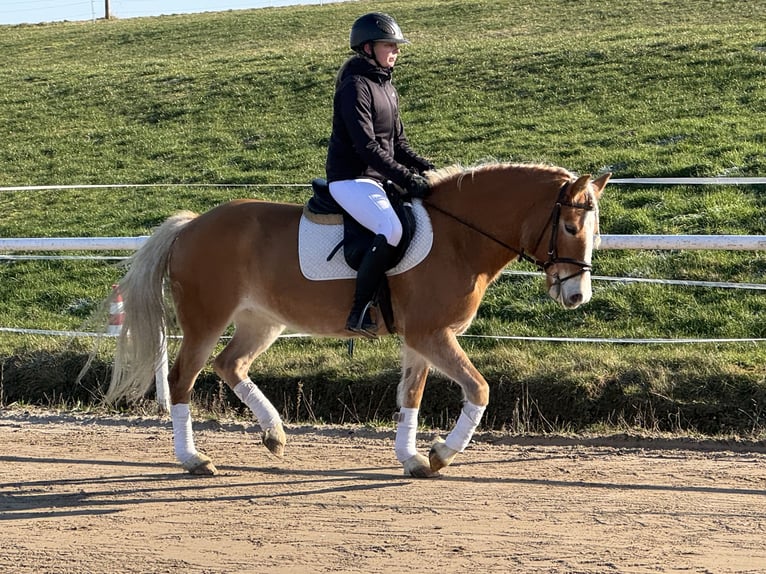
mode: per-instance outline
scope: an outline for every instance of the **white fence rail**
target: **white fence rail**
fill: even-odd
[[[732,235],[602,235],[599,250],[744,250],[748,251],[766,250],[766,236]]]
[[[636,250],[641,249],[654,250],[766,250],[766,236],[732,235],[610,235],[601,235],[600,250]],[[147,236],[131,237],[51,238],[0,238],[0,251],[135,251],[147,240]]]
[[[120,183],[118,184],[77,184],[55,185],[19,186],[8,186],[0,187],[0,192],[37,191],[47,191],[81,189],[157,188],[262,188],[309,187],[308,183],[243,183],[239,184],[207,183],[160,183],[134,184]],[[611,178],[609,184],[614,185],[754,185],[766,185],[766,177],[661,177],[659,178]]]
[[[137,237],[97,237],[87,238],[81,237],[57,238],[53,237],[47,238],[0,238],[0,251],[114,251],[135,251],[147,240],[149,236],[139,236]]]

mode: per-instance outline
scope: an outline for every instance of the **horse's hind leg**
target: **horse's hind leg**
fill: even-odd
[[[234,336],[224,349],[216,358],[213,365],[216,372],[234,392],[252,411],[261,427],[263,444],[274,454],[280,457],[283,456],[286,438],[280,416],[272,404],[248,376],[249,368],[257,356],[266,351],[286,327],[270,319],[252,312],[240,312],[235,319],[236,330]]]
[[[395,443],[395,451],[397,459],[403,465],[405,474],[418,478],[427,478],[439,475],[431,469],[429,459],[417,452],[416,443],[416,437],[418,422],[418,414],[430,365],[422,356],[404,344],[402,351],[402,376],[398,389],[397,401],[401,409],[396,417],[397,423]]]
[[[173,428],[174,448],[176,457],[186,471],[192,474],[203,475],[215,475],[217,471],[210,458],[198,452],[195,447],[192,432],[192,422],[189,404],[193,384],[218,340],[218,336],[209,334],[202,338],[198,338],[194,334],[190,333],[184,336],[176,359],[170,371],[168,378],[171,402],[171,416]]]

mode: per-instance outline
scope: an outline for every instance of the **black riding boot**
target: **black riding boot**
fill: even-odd
[[[358,269],[356,287],[352,308],[346,324],[346,329],[355,333],[359,333],[372,338],[376,337],[378,325],[370,318],[369,307],[380,285],[392,255],[393,248],[388,244],[384,235],[378,235],[374,238],[371,248],[364,256]]]

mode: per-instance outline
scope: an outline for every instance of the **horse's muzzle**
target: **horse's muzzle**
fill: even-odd
[[[574,309],[589,301],[592,295],[589,269],[574,275],[570,275],[562,279],[557,273],[548,277],[548,295],[566,309]]]

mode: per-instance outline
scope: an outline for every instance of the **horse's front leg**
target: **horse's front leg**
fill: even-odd
[[[430,365],[424,358],[415,351],[405,345],[402,351],[402,377],[399,385],[397,399],[400,409],[395,418],[397,422],[395,445],[395,452],[397,459],[403,465],[405,474],[418,478],[429,478],[439,474],[432,471],[429,459],[417,452],[416,439],[418,423],[418,413],[421,402]]]
[[[435,472],[451,464],[457,455],[466,448],[479,424],[485,410],[486,406],[476,405],[467,400],[463,404],[460,416],[455,426],[446,439],[438,438],[433,444],[429,454],[430,467]]]
[[[452,330],[445,330],[416,341],[418,351],[430,361],[434,366],[461,386],[465,399],[461,413],[455,426],[445,439],[438,439],[433,443],[429,456],[430,469],[434,473],[451,464],[457,455],[466,448],[480,422],[489,400],[489,388],[484,378],[473,365],[458,343],[455,334]]]

